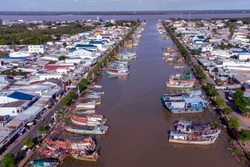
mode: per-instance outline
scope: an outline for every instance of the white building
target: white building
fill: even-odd
[[[44,45],[28,45],[28,52],[31,53],[42,53],[42,55],[45,51],[45,49]]]
[[[62,77],[62,75],[60,74],[42,74],[38,77],[40,77],[40,80],[45,80],[53,78],[57,79],[61,79]]]
[[[29,101],[14,101],[16,102],[12,102],[3,104],[0,105],[0,114],[1,116],[8,115],[15,116],[22,112],[28,107]]]
[[[209,51],[213,51],[213,46],[210,44],[206,45],[203,45],[201,48],[203,53],[204,52]]]

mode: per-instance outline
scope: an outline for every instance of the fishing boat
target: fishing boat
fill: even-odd
[[[77,110],[81,109],[85,109],[86,110],[91,109],[95,109],[96,105],[96,103],[94,102],[89,102],[85,103],[82,103],[76,104],[76,109],[79,109]]]
[[[126,61],[132,60],[137,58],[137,56],[135,52],[129,52],[125,51],[127,52],[122,52],[116,57],[120,60],[128,60]]]
[[[87,98],[92,99],[100,99],[101,98],[100,94],[92,93],[91,93],[87,95]]]
[[[207,106],[208,101],[204,99],[200,96],[200,91],[190,91],[189,93],[185,94],[166,94],[162,96],[162,99],[165,106],[170,112],[175,113],[193,113],[202,112]]]
[[[100,85],[93,85],[93,88],[101,89],[103,87]]]
[[[30,161],[30,164],[35,167],[55,167],[60,163],[56,160],[54,159],[42,159],[40,160],[34,160]]]
[[[106,134],[106,131],[107,133],[109,127],[107,126],[102,125],[99,125],[95,126],[64,126],[63,128],[67,131],[72,133],[81,134],[98,134],[96,135]]]
[[[93,139],[94,138],[89,137],[85,138],[86,137],[71,137],[70,139],[66,141],[64,140],[60,140],[44,139],[44,141],[43,141],[47,146],[48,149],[53,151],[62,149],[63,150],[84,150],[93,151],[95,149],[96,145],[96,144]]]
[[[77,125],[87,126],[91,126],[104,125],[107,121],[108,120],[101,115],[94,114],[90,115],[84,115],[86,116],[82,115],[76,114],[75,115],[71,117],[72,122]]]
[[[49,158],[58,159],[62,159],[66,158],[69,154],[68,150],[58,149],[51,149],[50,148],[42,150],[42,152],[45,156],[45,157]]]
[[[189,88],[193,87],[193,86],[195,82],[195,78],[193,78],[191,74],[189,75],[173,74],[171,76],[170,74],[168,81],[166,83],[167,87],[182,88]]]
[[[129,75],[128,68],[127,66],[121,63],[113,62],[115,63],[113,63],[108,67],[107,71],[106,71],[109,76],[127,76]]]
[[[174,127],[176,131],[186,133],[194,133],[194,132],[198,133],[203,137],[218,137],[221,131],[219,130],[221,129],[213,128],[210,123],[204,124],[198,121],[193,121],[179,120],[174,123]]]
[[[170,131],[169,138],[169,142],[172,143],[185,144],[202,145],[209,145],[215,143],[215,142],[217,138],[218,137],[203,137],[200,135],[193,133],[187,133],[172,131]]]
[[[81,160],[90,161],[95,161],[97,160],[99,156],[97,152],[95,150],[96,143],[94,141],[91,137],[86,138],[82,137],[72,137],[68,140],[64,141],[60,140],[56,140],[46,139],[44,141],[45,144],[47,144],[47,149],[43,150],[44,155],[47,157],[62,159],[70,155],[74,158]],[[56,156],[53,155],[58,155]]]
[[[174,66],[173,68],[176,69],[180,69],[185,67],[183,66]]]
[[[71,151],[70,153],[73,158],[79,160],[89,161],[96,162],[99,157],[98,153],[96,152],[98,151],[93,152],[83,151]]]
[[[83,115],[91,114],[95,114],[95,110],[80,110],[82,111],[75,113],[78,114],[85,114]]]

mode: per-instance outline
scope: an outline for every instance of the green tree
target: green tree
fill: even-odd
[[[211,97],[216,97],[220,94],[215,90],[212,90],[211,93]]]
[[[212,92],[214,85],[210,83],[207,83],[207,88],[210,93],[212,93]]]
[[[5,167],[13,167],[14,165],[15,159],[14,155],[9,153],[9,154],[4,155],[2,159],[2,166]]]
[[[55,114],[56,116],[60,116],[60,112],[58,111],[56,111]]]
[[[46,133],[46,128],[43,126],[39,126],[38,128],[38,132],[39,131],[42,133]]]
[[[218,72],[219,71],[217,67],[216,66],[213,70],[213,72]]]
[[[220,79],[217,80],[218,85],[223,85],[223,81]]]
[[[245,141],[249,141],[250,139],[250,131],[248,130],[243,129],[239,132],[238,136],[240,140]]]
[[[243,113],[243,114],[248,112],[247,106],[250,104],[250,100],[244,97],[244,94],[242,90],[236,90],[236,91],[233,95],[233,101],[236,106],[241,113]]]
[[[74,93],[73,91],[69,93],[68,98],[70,100],[77,98],[76,97],[75,91]]]
[[[22,143],[23,145],[28,147],[29,148],[33,147],[34,144],[33,141],[29,138],[25,139],[22,141]]]
[[[61,99],[61,103],[63,106],[67,106],[69,104],[69,100],[67,98],[63,98]]]
[[[59,61],[64,60],[68,57],[61,55],[63,56],[58,57],[58,59]]]
[[[237,117],[234,117],[230,118],[230,120],[228,122],[229,127],[234,129],[238,129],[238,128],[240,125]]]
[[[232,109],[229,107],[227,107],[222,110],[223,114],[228,115],[232,113]]]
[[[182,33],[178,33],[177,36],[178,37],[182,38],[180,37],[182,37]]]
[[[57,61],[50,60],[48,64],[55,64],[56,62]]]
[[[216,103],[219,107],[223,107],[225,104],[225,103],[224,99],[220,98],[218,98],[214,101],[216,101]]]

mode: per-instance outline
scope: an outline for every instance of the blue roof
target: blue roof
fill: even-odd
[[[3,59],[7,59],[18,60],[25,60],[25,58],[20,55],[20,57],[16,57],[4,56]]]
[[[247,50],[233,50],[232,53],[249,53],[249,51]]]
[[[96,48],[96,46],[89,44],[77,44],[76,47],[92,47]]]
[[[89,44],[103,44],[103,42],[101,41],[90,41]]]
[[[28,94],[16,91],[12,93],[13,94],[8,95],[8,97],[20,100],[30,100],[35,96]]]

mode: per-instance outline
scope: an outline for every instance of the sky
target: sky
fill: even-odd
[[[152,11],[159,10],[163,11],[170,10],[215,10],[220,9],[224,10],[239,9],[250,9],[250,0],[1,0],[0,11],[146,11]]]

